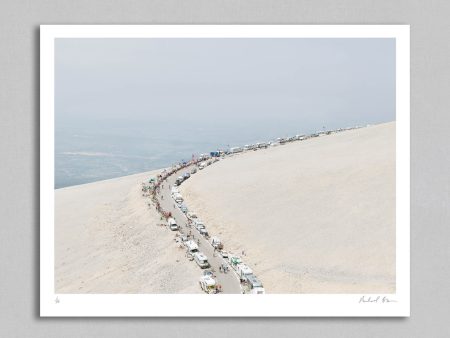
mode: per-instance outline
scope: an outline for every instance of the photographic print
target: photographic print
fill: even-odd
[[[41,26],[41,316],[409,316],[409,26],[81,26]]]

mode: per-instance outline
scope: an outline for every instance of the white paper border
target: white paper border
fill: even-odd
[[[311,316],[410,316],[410,310],[410,70],[409,25],[194,25],[40,25],[40,258],[40,316],[153,316],[157,317],[176,316],[269,316],[274,317]],[[214,295],[106,294],[55,294],[54,289],[54,44],[55,38],[195,38],[396,38],[396,44],[396,294],[383,295],[396,302],[359,303],[362,294],[342,294],[236,295]],[[380,296],[365,294],[374,297]]]

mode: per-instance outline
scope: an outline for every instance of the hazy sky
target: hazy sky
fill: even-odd
[[[234,123],[256,121],[260,123],[302,123],[312,128],[319,125],[334,126],[391,121],[395,119],[395,39],[225,39],[57,39],[55,50],[56,68],[55,85],[56,91],[55,100],[57,129],[59,124],[100,120],[156,121],[197,121],[201,123]]]

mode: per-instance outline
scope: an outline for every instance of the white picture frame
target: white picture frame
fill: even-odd
[[[398,317],[410,316],[410,113],[409,26],[405,25],[41,25],[40,30],[40,242],[40,313],[41,317],[102,316],[136,317],[147,316],[159,317],[228,316],[235,317],[246,316],[251,317],[340,316],[365,317],[369,316]],[[396,293],[387,295],[353,294],[311,294],[221,295],[213,297],[207,295],[169,294],[56,294],[54,286],[54,77],[54,44],[56,38],[176,38],[182,38],[387,38],[394,38],[396,42]]]

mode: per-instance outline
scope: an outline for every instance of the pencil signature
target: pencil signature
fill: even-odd
[[[398,302],[395,300],[387,298],[389,297],[383,296],[375,296],[377,297],[369,296],[363,296],[359,299],[359,303],[387,303]]]

